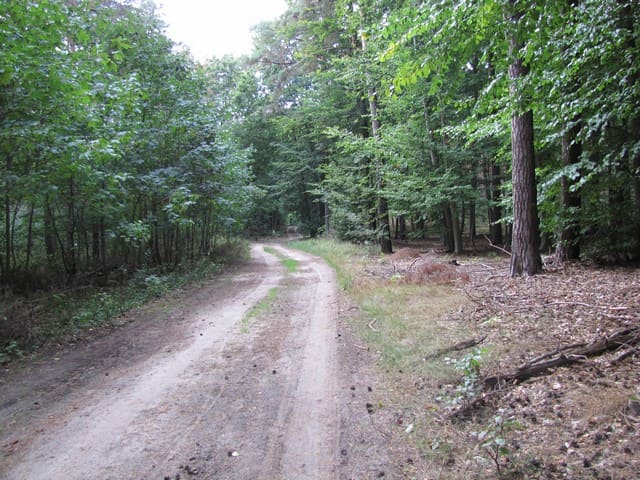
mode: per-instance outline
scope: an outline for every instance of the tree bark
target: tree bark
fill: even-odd
[[[72,176],[69,180],[69,196],[67,204],[67,212],[66,245],[66,251],[68,256],[66,264],[67,268],[66,273],[68,274],[70,282],[77,274],[77,262],[75,236],[76,227],[75,186],[74,178]]]
[[[406,219],[404,215],[400,215],[398,218],[397,238],[398,238],[403,241],[407,239],[407,224]]]
[[[640,152],[632,158],[632,166],[634,178],[633,187],[634,193],[633,202],[634,200],[635,220],[634,218],[635,226],[635,241],[636,243],[634,251],[635,260],[640,259]],[[640,128],[640,118],[635,123],[637,128]]]
[[[29,269],[33,246],[33,228],[35,208],[35,204],[31,201],[29,208],[28,224],[27,237],[26,254],[25,265],[25,270],[27,273]]]
[[[381,248],[381,252],[385,254],[389,254],[393,253],[389,217],[388,204],[386,199],[384,196],[380,196],[378,200],[378,208],[379,234]]]
[[[502,218],[502,210],[500,205],[501,171],[500,167],[492,159],[487,170],[488,184],[487,198],[489,202],[488,215],[491,242],[495,245],[503,245],[502,225],[500,222]]]
[[[44,204],[44,239],[46,255],[49,262],[54,260],[56,252],[56,236],[54,228],[53,214],[48,197],[46,198]]]
[[[328,201],[325,199],[322,204],[324,212],[323,215],[324,221],[325,235],[331,235],[330,209]]]
[[[556,247],[556,262],[560,263],[569,260],[578,260],[580,256],[579,227],[576,213],[581,204],[581,199],[579,193],[575,192],[571,188],[575,181],[564,175],[561,180],[560,204],[563,214],[564,220],[560,230]],[[576,141],[576,136],[578,131],[578,127],[574,127],[565,132],[562,138],[562,163],[564,168],[579,163],[581,152],[581,144]]]
[[[460,223],[460,219],[458,215],[458,211],[456,202],[452,201],[448,202],[449,206],[451,221],[452,232],[453,242],[453,252],[456,254],[460,254],[463,252],[463,248],[462,231]]]
[[[513,205],[512,253],[511,258],[510,273],[512,277],[524,274],[533,275],[539,272],[542,266],[539,243],[539,226],[535,172],[534,134],[533,125],[533,113],[527,100],[521,100],[522,92],[518,84],[528,73],[528,69],[520,55],[521,44],[515,32],[510,37],[510,55],[513,61],[509,67],[509,74],[512,81],[510,88],[515,110],[512,116],[511,125]],[[512,18],[515,30],[523,14],[514,12]],[[515,8],[516,0],[510,0],[511,6]]]
[[[476,207],[476,201],[472,199],[469,203],[469,240],[471,244],[475,246],[475,238],[477,235]]]

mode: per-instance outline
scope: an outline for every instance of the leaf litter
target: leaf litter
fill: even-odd
[[[622,346],[601,355],[578,359],[572,366],[557,368],[518,384],[504,385],[494,390],[477,389],[467,400],[454,405],[451,401],[457,379],[445,384],[406,374],[401,381],[405,391],[397,397],[402,403],[398,408],[411,409],[414,441],[422,446],[422,468],[413,468],[411,473],[426,472],[429,479],[452,478],[603,479],[636,479],[640,468],[640,351],[636,343]],[[622,330],[640,328],[640,272],[637,268],[603,267],[586,263],[546,264],[544,273],[531,277],[509,278],[508,258],[493,256],[449,258],[436,250],[400,249],[386,260],[368,263],[367,275],[393,282],[451,284],[470,300],[469,304],[447,314],[443,320],[451,332],[463,331],[484,342],[481,378],[504,374],[526,364],[576,345],[589,345]],[[492,424],[494,418],[507,419],[510,427],[497,433]],[[494,443],[478,440],[479,431],[483,439],[491,435]],[[464,359],[465,351],[449,354]],[[500,452],[495,460],[492,451]]]

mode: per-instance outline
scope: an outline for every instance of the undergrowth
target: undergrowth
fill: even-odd
[[[58,342],[67,339],[72,340],[83,332],[111,326],[115,320],[126,312],[171,292],[190,285],[195,285],[221,272],[225,264],[248,255],[248,248],[243,242],[227,247],[212,259],[205,259],[181,264],[171,272],[162,272],[158,269],[141,269],[133,273],[123,282],[106,287],[85,286],[41,295],[28,301],[21,299],[16,300],[10,308],[5,305],[0,305],[4,311],[0,313],[0,363],[6,363],[37,349],[47,342]]]

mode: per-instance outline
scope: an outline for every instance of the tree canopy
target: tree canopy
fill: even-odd
[[[3,216],[0,261],[1,282],[19,291],[52,284],[77,281],[80,276],[104,276],[116,268],[134,269],[146,265],[171,267],[182,261],[209,254],[217,237],[239,233],[256,195],[249,168],[250,150],[240,146],[232,131],[243,106],[235,100],[226,83],[239,81],[233,66],[221,61],[199,66],[186,54],[175,49],[150,3],[138,8],[125,2],[7,1],[0,5],[0,146]]]
[[[553,251],[559,260],[587,257],[611,263],[639,258],[640,172],[638,54],[639,5],[633,1],[530,2],[523,0],[475,2],[460,1],[392,2],[381,0],[295,0],[281,20],[259,27],[254,62],[270,96],[260,116],[262,122],[270,118],[289,130],[274,129],[273,145],[290,154],[266,158],[268,175],[281,179],[275,197],[304,198],[322,206],[320,210],[293,210],[314,229],[329,229],[343,239],[381,241],[390,223],[397,238],[437,233],[450,251],[461,252],[466,238],[473,240],[481,226],[494,244],[512,248],[512,275],[533,274],[540,270],[540,250]],[[281,222],[291,215],[295,202],[279,205]],[[289,183],[291,169],[310,173]],[[381,220],[380,199],[384,200],[389,221]]]
[[[391,252],[391,240],[439,235],[445,247],[458,254],[482,232],[496,245],[512,248],[512,275],[536,273],[540,268],[540,252],[554,252],[559,261],[588,257],[614,263],[640,258],[640,129],[639,34],[640,6],[632,0],[589,0],[558,2],[483,1],[290,0],[288,9],[279,19],[255,27],[256,48],[249,58],[213,58],[201,66],[169,40],[151,2],[137,6],[125,1],[20,1],[0,3],[0,183],[3,209],[0,227],[0,282],[18,292],[149,265],[170,268],[185,260],[209,255],[221,236],[270,233],[296,223],[306,234],[331,233],[345,240],[378,242],[384,252]]]

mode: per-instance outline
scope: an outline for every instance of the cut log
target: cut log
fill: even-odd
[[[619,348],[632,346],[640,343],[640,328],[621,330],[600,340],[587,344],[578,344],[549,353],[541,355],[532,361],[524,365],[512,373],[486,377],[483,382],[484,389],[494,389],[506,384],[520,383],[534,377],[550,374],[553,369],[578,363],[590,357],[594,357]]]

